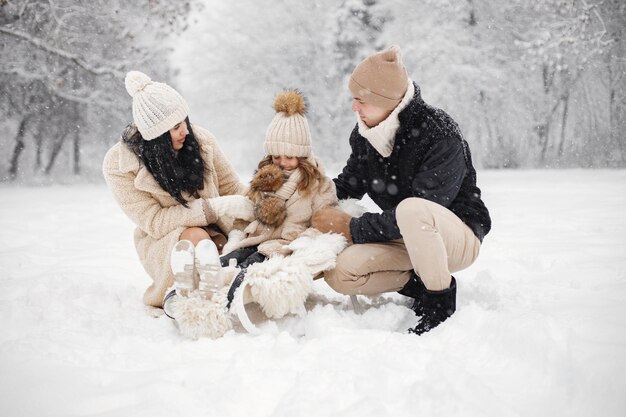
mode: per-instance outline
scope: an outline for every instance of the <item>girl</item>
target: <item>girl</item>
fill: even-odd
[[[305,100],[298,90],[287,90],[280,93],[274,101],[275,116],[266,132],[264,146],[265,156],[259,163],[247,194],[254,204],[254,221],[248,222],[239,220],[234,222],[234,229],[230,232],[228,241],[224,247],[221,265],[226,266],[230,259],[235,259],[241,270],[231,286],[228,296],[228,302],[232,301],[235,290],[241,283],[249,265],[275,255],[289,255],[287,244],[295,239],[311,226],[311,215],[321,207],[337,205],[337,201],[334,183],[324,173],[320,161],[313,156],[311,149],[311,138],[308,124],[305,114]]]

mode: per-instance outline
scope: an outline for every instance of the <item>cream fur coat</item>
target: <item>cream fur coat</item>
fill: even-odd
[[[187,209],[162,189],[149,171],[132,151],[121,140],[107,152],[103,164],[103,172],[106,182],[114,197],[124,212],[136,225],[134,240],[139,258],[144,268],[153,281],[144,294],[143,301],[147,306],[161,307],[166,290],[173,284],[173,276],[170,266],[170,252],[184,230],[189,227],[200,226],[207,226],[202,200],[219,196],[245,193],[247,187],[240,182],[238,176],[220,149],[214,136],[206,130],[197,126],[193,126],[193,132],[198,142],[205,165],[204,188],[199,191],[200,198],[191,197],[188,193],[183,193],[183,197],[189,202]]]
[[[319,209],[326,206],[336,206],[338,202],[334,182],[327,176],[319,159],[313,158],[311,162],[317,167],[322,175],[322,180],[314,184],[306,195],[297,190],[285,201],[286,217],[280,226],[276,227],[260,224],[242,240],[231,246],[229,250],[258,245],[258,251],[269,257],[277,255],[289,255],[292,251],[286,246],[292,241],[299,237],[304,231],[311,227],[311,219],[314,212]],[[243,230],[248,225],[241,222],[236,222],[237,228]]]

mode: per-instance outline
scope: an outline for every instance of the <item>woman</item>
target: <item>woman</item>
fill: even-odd
[[[132,105],[134,123],[128,126],[119,142],[108,151],[103,161],[103,174],[109,188],[121,208],[137,226],[134,235],[135,245],[142,265],[153,281],[144,294],[143,301],[148,306],[161,309],[167,290],[173,285],[174,277],[170,264],[170,254],[179,241],[210,250],[215,248],[213,241],[219,249],[227,241],[219,228],[227,212],[230,218],[253,219],[253,203],[242,195],[246,189],[218,146],[215,137],[205,129],[190,124],[188,118],[189,108],[184,99],[170,86],[153,81],[142,72],[132,71],[126,75],[125,86],[133,100]]]

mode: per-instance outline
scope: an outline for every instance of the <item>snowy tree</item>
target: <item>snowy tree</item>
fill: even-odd
[[[355,121],[351,116],[349,95],[345,77],[356,63],[346,55],[349,48],[340,42],[340,37],[347,39],[348,33],[362,41],[359,57],[374,51],[370,35],[360,35],[370,29],[360,28],[358,33],[351,30],[363,24],[364,15],[374,25],[381,25],[377,17],[366,13],[377,9],[377,3],[372,1],[349,1],[336,6],[334,1],[303,2],[277,1],[268,13],[267,5],[251,0],[214,5],[210,11],[192,20],[193,26],[175,55],[173,61],[186,63],[180,67],[182,88],[191,99],[191,112],[197,123],[205,125],[227,146],[237,168],[248,173],[261,157],[264,132],[273,116],[272,101],[275,94],[282,88],[297,88],[303,91],[308,103],[308,117],[313,137],[314,152],[331,165],[338,152],[347,155],[349,133]],[[342,22],[355,18],[355,23],[346,23],[345,29]]]
[[[605,86],[608,98],[609,114],[608,112],[609,140],[607,148],[609,165],[623,165],[626,161],[626,137],[624,130],[626,123],[626,3],[620,0],[607,0],[599,5],[609,37],[613,42],[605,50],[604,59],[606,79]]]
[[[383,2],[375,0],[345,0],[335,9],[330,9],[328,29],[332,36],[325,40],[324,49],[332,59],[324,69],[324,92],[319,91],[314,98],[318,108],[323,109],[323,113],[316,118],[316,129],[321,139],[322,158],[328,159],[342,155],[347,157],[349,150],[348,137],[355,123],[355,119],[351,111],[351,95],[347,88],[349,76],[357,64],[371,53],[381,50],[388,46],[380,39],[385,27],[393,19]],[[334,167],[336,169],[342,168],[344,161],[340,159]]]
[[[460,123],[475,152],[479,165],[489,167],[543,166],[595,166],[613,158],[616,140],[609,144],[607,89],[602,86],[606,79],[606,63],[615,53],[614,43],[623,43],[622,36],[609,37],[604,22],[607,16],[624,16],[617,11],[619,5],[584,1],[513,1],[504,5],[491,0],[465,2],[445,1],[427,1],[412,9],[398,3],[392,12],[398,22],[385,33],[385,37],[413,39],[404,46],[405,61],[411,74],[422,86],[423,94],[426,99],[450,112]],[[615,85],[616,64],[620,59],[611,60]]]
[[[6,180],[50,174],[67,142],[71,142],[64,163],[77,175],[81,169],[81,158],[93,144],[98,150],[110,142],[102,138],[116,135],[109,130],[114,126],[120,132],[123,120],[128,120],[129,102],[122,83],[125,71],[135,68],[153,68],[153,73],[162,76],[168,73],[167,58],[169,54],[167,44],[155,42],[184,29],[185,17],[191,6],[186,2],[174,5],[164,1],[148,0],[138,2],[106,1],[79,2],[64,0],[4,1],[0,6],[0,50],[3,58],[0,64],[0,94],[3,98],[0,108],[6,130],[15,130],[13,138],[4,136],[2,140],[6,149],[12,149],[8,163]],[[23,160],[30,140],[33,145],[29,153],[32,164]],[[97,152],[97,159],[101,158],[101,152]],[[95,169],[97,164],[89,162]]]
[[[236,2],[223,2],[214,4],[203,13],[192,16],[190,31],[180,40],[172,58],[173,62],[180,74],[181,93],[188,99],[191,111],[190,120],[207,128],[215,134],[238,170],[251,173],[252,169],[261,158],[264,132],[273,116],[272,101],[278,90],[286,87],[301,89],[306,97],[310,97],[309,84],[302,84],[301,78],[315,62],[318,56],[317,44],[313,41],[318,34],[312,23],[308,25],[298,23],[316,19],[316,3],[296,4],[278,0],[268,13],[266,5],[252,0],[244,0]]]
[[[582,99],[579,94],[586,88],[585,83],[593,83],[593,78],[586,78],[587,72],[606,51],[612,42],[609,38],[597,5],[583,0],[562,0],[521,2],[513,5],[510,12],[517,31],[515,45],[519,47],[524,60],[530,64],[530,70],[541,77],[541,90],[533,89],[536,99],[534,103],[534,127],[539,147],[539,161],[545,162],[549,152],[559,159],[563,158],[567,137],[571,106],[577,106]],[[592,137],[605,138],[608,130],[602,129],[585,132]],[[591,106],[585,106],[590,111],[596,99],[591,98]],[[528,7],[533,13],[522,13]],[[569,138],[575,139],[573,132]]]
[[[198,0],[173,3],[160,0],[79,2],[67,0],[0,1],[0,127],[6,133],[0,139],[8,151],[0,161],[0,179],[41,177],[67,178],[80,171],[85,177],[98,177],[101,158],[130,118],[130,101],[123,87],[123,76],[128,69],[138,69],[177,87],[191,105],[191,120],[214,132],[239,171],[249,173],[260,157],[264,132],[273,116],[272,99],[281,88],[300,88],[307,98],[314,150],[333,171],[341,167],[348,153],[348,136],[354,124],[346,78],[364,56],[394,44],[401,46],[408,73],[421,87],[424,100],[447,111],[459,122],[479,166],[495,168],[546,166],[625,166],[626,89],[625,2],[618,0],[515,0],[503,4],[494,0],[434,0],[410,1],[354,0],[301,2],[278,0],[270,4],[251,0],[216,2],[203,9]]]
[[[440,107],[449,113],[460,125],[473,150],[474,158],[480,165],[490,167],[513,167],[517,165],[517,143],[506,134],[512,123],[504,124],[497,113],[514,105],[507,91],[509,70],[507,58],[498,49],[498,45],[493,43],[486,32],[493,30],[491,18],[482,13],[483,4],[474,2],[443,1],[427,0],[410,7],[406,2],[395,3],[392,12],[395,19],[394,24],[387,26],[383,36],[387,43],[399,43],[403,52],[403,60],[411,78],[421,87],[422,96],[427,103]]]
[[[379,38],[386,24],[392,20],[390,13],[382,6],[380,1],[372,0],[344,0],[337,10],[333,40],[335,46],[333,52],[336,57],[337,64],[335,69],[341,78],[352,72],[354,66],[373,51],[382,50],[385,46]]]

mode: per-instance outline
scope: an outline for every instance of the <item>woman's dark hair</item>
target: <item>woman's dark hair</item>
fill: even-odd
[[[175,152],[172,145],[169,131],[154,139],[147,141],[143,139],[138,131],[134,132],[131,138],[127,138],[125,142],[137,155],[162,188],[183,205],[187,208],[187,202],[181,194],[185,191],[198,198],[198,191],[203,189],[205,168],[199,145],[194,135],[188,117],[185,121],[189,132],[184,142],[183,148]]]

